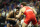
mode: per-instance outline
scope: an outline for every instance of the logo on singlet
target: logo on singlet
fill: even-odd
[[[26,11],[26,12],[31,11],[33,10],[29,9],[27,10]]]

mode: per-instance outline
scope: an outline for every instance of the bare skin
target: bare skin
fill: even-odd
[[[10,20],[14,21],[12,20],[17,21],[17,19],[13,18],[11,18],[9,17],[13,15],[13,11],[10,12],[9,12],[8,16],[7,14],[6,20]],[[10,24],[8,22],[7,27],[10,27]],[[18,25],[17,23],[15,26]],[[14,15],[15,15],[15,14],[14,13]]]
[[[27,7],[25,6],[22,8],[21,8],[18,15],[16,15],[16,17],[20,18],[22,11],[24,13],[26,9],[25,7]],[[25,24],[23,21],[22,27],[27,27],[28,25],[29,24]],[[33,11],[35,14],[36,16],[37,13],[34,8],[30,7]],[[36,24],[33,26],[37,27],[37,24]]]
[[[8,22],[7,27],[10,27],[10,24]]]
[[[15,20],[15,18],[10,18],[11,15],[13,15],[13,11],[9,12],[9,13],[6,18],[6,20]]]

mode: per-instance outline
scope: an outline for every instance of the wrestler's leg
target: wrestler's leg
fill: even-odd
[[[23,22],[22,27],[27,27],[28,25],[27,24]]]
[[[38,27],[38,23],[37,22],[34,26],[34,27]]]
[[[17,20],[15,27],[19,27],[19,20]]]
[[[22,27],[27,27],[31,20],[29,19],[31,18],[25,18],[24,22],[22,23]]]
[[[10,27],[10,21],[7,21],[7,27]]]
[[[16,23],[15,27],[19,27],[19,24]]]
[[[8,22],[7,27],[10,27],[10,24]]]
[[[38,27],[38,24],[36,18],[34,18],[32,22],[34,26],[34,27]]]
[[[17,21],[13,27],[19,27],[19,22],[18,24]]]

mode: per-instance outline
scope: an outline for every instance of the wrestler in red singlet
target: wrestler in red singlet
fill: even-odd
[[[26,9],[24,13],[26,16],[25,20],[23,21],[27,24],[31,23],[29,22],[32,21],[33,25],[37,23],[36,17],[33,11],[30,7],[25,7]]]

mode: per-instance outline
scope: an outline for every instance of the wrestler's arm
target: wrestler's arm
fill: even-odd
[[[15,16],[18,18],[20,18],[22,12],[20,8],[19,14]]]
[[[36,13],[35,8],[33,8],[33,10],[35,14],[36,15],[37,15],[37,11]]]
[[[35,8],[30,7],[33,11],[35,14],[36,15],[37,15],[37,11],[36,13]]]
[[[15,20],[15,18],[10,18],[10,17],[13,13],[13,11],[9,12],[9,13],[6,18],[6,20]]]

